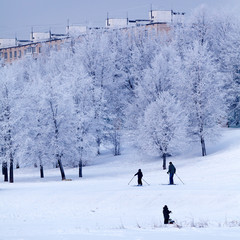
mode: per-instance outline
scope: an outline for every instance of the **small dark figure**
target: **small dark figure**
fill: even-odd
[[[137,174],[138,178],[138,185],[141,186],[142,186],[142,180],[143,174],[140,168],[138,171],[134,176],[136,176]]]
[[[173,166],[172,162],[169,162],[168,172],[167,172],[169,175],[169,183],[170,185],[174,184],[173,177],[176,171],[176,169],[174,165]]]
[[[171,210],[170,212],[168,208],[166,204],[163,208],[164,223],[164,224],[168,224],[169,222],[169,215],[171,212]]]

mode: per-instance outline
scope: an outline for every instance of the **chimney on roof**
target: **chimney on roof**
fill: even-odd
[[[31,39],[29,40],[33,41],[34,38],[33,33],[33,26],[31,29]]]
[[[69,37],[69,19],[67,19],[67,34]]]
[[[110,26],[109,21],[109,15],[107,11],[107,26]]]
[[[150,18],[151,22],[153,18],[154,18],[152,12],[152,3],[150,6],[150,16],[151,20]]]

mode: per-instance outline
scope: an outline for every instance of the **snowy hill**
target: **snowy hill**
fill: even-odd
[[[164,238],[171,239],[221,239],[239,239],[240,233],[240,163],[239,159],[240,153],[240,129],[226,129],[223,133],[223,138],[216,144],[208,147],[208,156],[203,157],[193,151],[180,157],[169,158],[177,168],[177,174],[185,184],[180,181],[176,175],[174,178],[176,185],[168,186],[168,174],[161,169],[162,163],[159,159],[143,155],[132,148],[130,143],[124,148],[121,156],[115,157],[107,153],[95,159],[92,165],[83,168],[83,179],[77,178],[77,169],[66,169],[66,176],[73,181],[61,181],[59,169],[50,169],[45,171],[45,179],[39,179],[39,169],[21,169],[15,170],[15,184],[1,182],[0,187],[1,206],[0,211],[0,239],[7,240],[69,239],[98,240],[106,239],[137,240],[152,240]],[[165,203],[172,212],[171,216],[181,228],[172,225],[165,226],[163,222],[162,209]],[[144,173],[143,177],[150,185],[144,183],[144,187],[135,187],[136,177],[128,186],[128,183],[140,167]]]

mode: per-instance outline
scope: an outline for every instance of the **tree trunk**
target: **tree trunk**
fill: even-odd
[[[65,180],[66,179],[65,174],[61,160],[61,155],[60,157],[58,153],[57,155],[58,163],[60,169],[62,180]]]
[[[4,182],[8,182],[8,169],[6,167],[6,171],[4,175]]]
[[[114,135],[114,155],[116,156],[120,155],[120,137],[117,131],[118,130],[115,130]]]
[[[13,169],[13,157],[11,152],[10,155],[10,161],[9,174],[9,178],[10,176],[9,182],[12,183],[14,182]]]
[[[101,154],[100,149],[101,141],[100,137],[97,137],[97,155],[100,155]]]
[[[166,154],[164,152],[162,156],[163,162],[163,170],[167,169],[166,168]]]
[[[8,182],[8,171],[7,162],[3,162],[2,165],[2,173],[4,176],[4,182]]]
[[[82,160],[80,160],[79,163],[79,177],[82,177],[82,167],[83,163],[82,165]]]
[[[202,156],[206,156],[207,155],[206,152],[205,141],[203,137],[201,135],[201,142],[202,152]]]
[[[44,178],[44,172],[43,167],[44,166],[40,165],[40,178]]]
[[[116,156],[120,155],[120,143],[116,141],[115,143],[114,150],[114,156]]]
[[[56,106],[54,110],[53,103],[52,101],[49,101],[52,114],[53,121],[55,130],[54,129],[55,135],[55,149],[57,149],[55,156],[58,164],[59,165],[61,174],[62,180],[65,180],[66,179],[63,167],[61,160],[61,154],[59,154],[59,151],[58,146],[59,148],[58,141],[59,131],[58,127],[57,118],[56,119],[57,113],[57,108]]]

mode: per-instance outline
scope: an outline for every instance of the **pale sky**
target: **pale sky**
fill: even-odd
[[[0,38],[14,38],[16,35],[18,39],[29,39],[31,28],[36,32],[43,32],[51,30],[54,33],[65,33],[65,28],[67,24],[67,19],[69,19],[70,24],[78,24],[90,26],[100,27],[104,26],[108,11],[109,17],[116,18],[124,18],[128,15],[129,19],[148,19],[148,15],[151,5],[153,10],[172,10],[181,12],[185,12],[188,16],[193,9],[203,4],[207,5],[212,9],[216,9],[220,8],[232,10],[237,14],[240,9],[240,0],[0,0]]]

